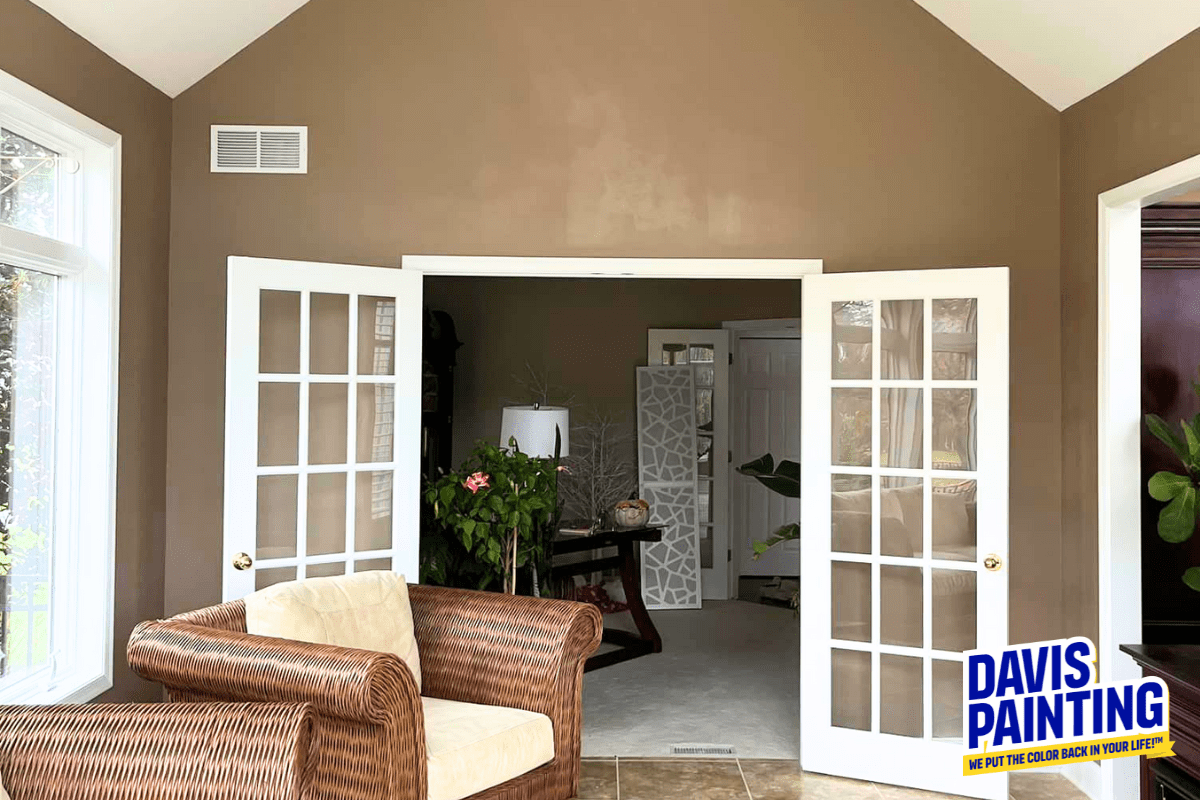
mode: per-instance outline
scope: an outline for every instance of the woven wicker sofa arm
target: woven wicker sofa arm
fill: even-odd
[[[382,723],[398,717],[421,730],[422,712],[418,688],[410,671],[395,655],[328,645],[307,643],[203,627],[185,622],[167,620],[142,623],[135,628],[127,647],[127,660],[135,673],[188,696],[227,701],[310,702],[318,713],[360,722]]]
[[[422,668],[423,691],[426,695],[459,701],[524,708],[559,719],[575,705],[583,662],[599,645],[602,627],[601,616],[593,606],[573,602],[424,586],[410,585],[409,589]]]
[[[76,800],[137,797],[146,800],[176,800],[181,797],[221,797],[230,800],[299,800],[307,796],[317,762],[316,751],[320,746],[319,722],[310,706],[301,704],[202,704],[22,706],[0,706],[0,775],[13,800],[29,798]]]

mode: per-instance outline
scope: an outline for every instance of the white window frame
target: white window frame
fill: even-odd
[[[113,665],[118,357],[121,135],[0,70],[0,123],[79,162],[79,172],[61,179],[60,188],[72,194],[59,209],[69,211],[67,225],[58,231],[68,240],[47,238],[0,224],[0,262],[59,276],[56,369],[53,531],[51,545],[51,650],[49,667],[0,688],[0,704],[39,704],[85,702],[112,687]]]

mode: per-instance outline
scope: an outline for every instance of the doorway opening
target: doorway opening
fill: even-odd
[[[1132,680],[1142,674],[1135,662],[1119,650],[1121,645],[1143,641],[1142,565],[1141,396],[1142,377],[1142,208],[1200,188],[1200,155],[1175,164],[1101,194],[1098,199],[1099,252],[1098,265],[1098,513],[1099,566],[1098,578],[1100,671],[1105,680]],[[1093,765],[1074,765],[1081,775],[1072,778],[1104,800],[1135,796],[1139,790],[1138,764],[1129,759],[1114,759]]]
[[[565,502],[559,537],[586,526],[596,509],[580,505],[596,484],[625,476],[625,491],[639,492],[639,398],[636,385],[638,368],[663,367],[689,374],[694,388],[694,454],[697,490],[698,563],[703,574],[702,598],[672,606],[647,594],[649,613],[663,642],[662,655],[589,671],[585,677],[583,753],[585,757],[666,757],[681,747],[728,746],[740,757],[799,760],[799,622],[790,604],[794,588],[778,600],[760,587],[797,585],[799,561],[794,542],[792,567],[753,562],[750,542],[766,540],[782,523],[799,521],[799,499],[768,503],[768,492],[735,467],[769,453],[779,459],[799,460],[799,285],[795,279],[663,279],[628,275],[564,277],[429,274],[426,270],[423,301],[428,312],[454,328],[450,443],[434,441],[445,469],[459,469],[480,441],[498,444],[504,408],[537,403],[569,410],[569,454],[562,459],[571,472],[559,475],[560,496]],[[605,630],[637,632],[622,578],[612,569],[569,576],[570,586],[561,586],[556,569],[554,592],[562,597],[585,590],[606,613]],[[554,563],[611,557],[612,549],[596,549],[558,557]],[[596,477],[582,455],[605,452],[607,474]],[[745,495],[752,494],[772,513],[746,515]],[[747,400],[773,394],[777,407],[748,408]],[[748,358],[759,371],[739,381],[738,365]],[[653,521],[662,521],[658,502],[649,510]],[[741,512],[730,505],[731,496],[742,499]]]

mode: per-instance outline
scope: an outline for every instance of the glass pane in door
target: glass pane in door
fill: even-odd
[[[832,441],[832,464],[839,466],[855,466],[870,467],[872,459],[872,404],[870,388],[835,388],[831,390],[832,422],[834,433]]]
[[[358,298],[358,337],[357,348],[358,374],[363,375],[393,375],[395,371],[395,325],[396,303],[395,298],[363,295]]]
[[[259,372],[264,373],[298,373],[300,369],[301,293],[288,291],[265,290],[260,293],[259,332]]]
[[[360,383],[358,387],[357,414],[357,463],[368,463],[389,462],[393,459],[394,399],[394,384],[382,384]]]
[[[310,331],[309,342],[310,372],[314,374],[327,374],[344,375],[348,373],[349,296],[342,294],[312,293],[310,297]]]
[[[308,464],[323,465],[345,464],[347,460],[347,383],[314,383],[309,386]]]
[[[957,388],[953,389],[933,389],[933,413],[934,466],[938,469],[972,470],[976,468],[976,444],[977,440],[976,421],[977,411],[976,390],[972,388]]]
[[[296,475],[267,475],[258,477],[257,502],[257,525],[256,560],[295,557],[297,550],[296,528],[297,524],[298,480]]]
[[[869,301],[849,301],[833,303],[833,329],[832,376],[833,380],[856,379],[871,379],[872,371],[873,304]]]
[[[390,548],[392,532],[393,484],[393,473],[389,471],[365,471],[356,473],[355,548],[359,553]]]
[[[921,389],[901,388],[882,388],[880,392],[880,465],[886,467],[896,467],[920,470],[923,458],[923,406]]]
[[[258,466],[285,466],[298,464],[299,454],[299,417],[300,383],[259,383],[259,417]]]
[[[973,380],[977,378],[977,300],[973,298],[937,299],[932,301],[933,319],[933,334],[932,338],[933,356],[932,372],[934,380]]]
[[[831,693],[832,725],[838,727],[869,731],[871,727],[871,705],[872,679],[871,656],[869,652],[834,648],[831,652]]]
[[[347,474],[343,472],[309,474],[307,488],[307,554],[312,555],[322,555],[345,552]]]
[[[880,658],[880,681],[881,691],[880,714],[880,732],[889,734],[913,737],[922,737],[923,733],[923,660],[919,657],[882,654]]]
[[[924,317],[922,300],[888,300],[881,303],[880,331],[881,349],[880,365],[882,378],[900,380],[923,378],[924,344]]]

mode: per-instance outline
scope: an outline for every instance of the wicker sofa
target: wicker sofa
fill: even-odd
[[[0,775],[12,800],[196,800],[221,797],[225,800],[305,800],[314,776],[320,733],[316,715],[308,704],[219,704],[195,705],[110,705],[16,706],[0,707]]]
[[[412,674],[396,655],[246,634],[245,604],[240,600],[162,620],[140,624],[126,649],[130,666],[143,677],[163,683],[172,702],[239,701],[310,702],[321,719],[322,740],[311,797],[334,800],[427,800],[426,745],[421,697]],[[475,800],[568,800],[578,791],[581,736],[581,693],[584,662],[600,643],[601,615],[591,606],[571,602],[411,585],[409,593],[426,697],[523,709],[547,715],[553,723],[554,757],[549,763],[471,797]]]

